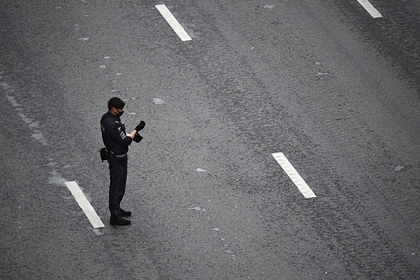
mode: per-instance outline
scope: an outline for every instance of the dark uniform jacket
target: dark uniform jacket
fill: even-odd
[[[113,152],[117,155],[122,155],[128,152],[128,146],[132,143],[132,138],[127,136],[126,135],[125,127],[118,116],[115,116],[108,112],[102,116],[100,123],[101,125],[102,136],[103,142],[107,149]]]

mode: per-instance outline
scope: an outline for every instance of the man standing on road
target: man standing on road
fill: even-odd
[[[109,199],[109,209],[111,213],[110,224],[113,225],[130,225],[132,221],[122,218],[131,216],[131,212],[121,209],[120,204],[125,193],[127,174],[127,169],[128,157],[127,159],[128,146],[132,143],[133,139],[138,143],[142,138],[137,132],[144,128],[145,124],[142,120],[130,134],[126,133],[124,124],[122,123],[120,118],[124,112],[125,103],[119,97],[113,97],[108,102],[108,112],[103,115],[100,122],[103,142],[108,152],[107,160],[109,164],[110,176]]]

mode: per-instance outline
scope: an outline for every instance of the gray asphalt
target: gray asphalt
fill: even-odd
[[[2,179],[0,197],[1,252],[0,279],[417,279],[420,272],[420,79],[420,5],[415,1],[370,1],[384,16],[373,20],[357,1],[257,1],[100,1],[96,0],[22,1],[3,0],[0,4],[0,94],[2,117],[0,138]],[[142,142],[131,144],[129,155],[129,175],[123,209],[134,211],[130,227],[110,227],[107,205],[109,176],[107,164],[100,161],[98,150],[102,147],[99,121],[111,96],[119,96],[127,103],[123,120],[130,131],[141,120],[146,121]],[[104,223],[106,228],[94,229],[65,185],[66,181],[76,181]],[[283,152],[317,197],[306,199],[271,155]],[[164,2],[192,38],[183,43],[154,7]]]

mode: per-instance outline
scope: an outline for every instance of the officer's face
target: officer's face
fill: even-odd
[[[124,108],[112,108],[112,112],[110,112],[114,115],[119,117],[122,116],[123,112],[124,114]]]

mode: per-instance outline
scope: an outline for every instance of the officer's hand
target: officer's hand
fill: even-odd
[[[138,131],[142,130],[145,126],[145,122],[144,121],[140,121],[140,122],[135,128],[136,131]]]

